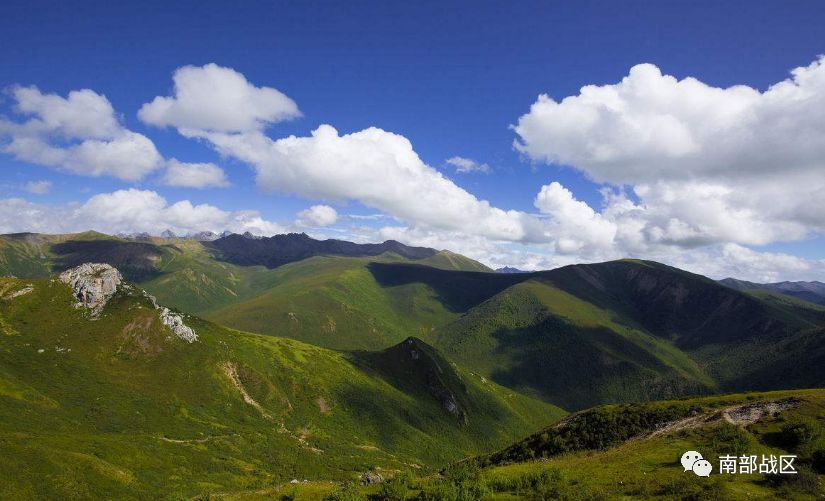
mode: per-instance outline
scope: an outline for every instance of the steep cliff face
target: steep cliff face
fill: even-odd
[[[119,271],[110,265],[101,263],[85,263],[62,272],[59,277],[60,281],[69,285],[78,301],[78,306],[90,309],[92,317],[97,317],[107,302],[115,293],[123,280]]]

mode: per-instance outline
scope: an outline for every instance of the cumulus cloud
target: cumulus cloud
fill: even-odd
[[[88,89],[72,91],[65,98],[54,94],[44,94],[35,87],[19,87],[12,87],[9,93],[15,103],[14,110],[23,117],[29,117],[23,121],[14,121],[0,117],[0,136],[4,141],[0,146],[0,150],[14,156],[19,160],[56,168],[76,174],[90,176],[111,176],[130,181],[136,181],[162,166],[163,160],[151,140],[144,136],[126,129],[119,123],[112,106],[106,97]]]
[[[535,207],[542,213],[551,217],[550,223],[543,230],[547,237],[554,242],[556,251],[564,254],[579,253],[589,246],[598,249],[609,249],[613,244],[617,229],[615,224],[596,212],[587,204],[574,198],[573,193],[556,181],[542,187],[534,202]]]
[[[165,174],[160,182],[168,186],[196,188],[221,187],[228,187],[229,183],[223,170],[213,163],[185,163],[173,158],[168,161]]]
[[[627,252],[619,253],[615,247],[604,252],[589,255],[555,253],[544,245],[527,245],[492,241],[484,237],[404,226],[387,226],[375,230],[361,227],[358,236],[362,241],[379,241],[392,238],[410,245],[423,246],[454,251],[479,261],[494,269],[509,266],[528,271],[552,269],[563,266],[585,262],[599,262],[621,258],[632,258],[647,259],[662,262],[716,279],[731,277],[763,283],[785,280],[816,280],[825,281],[825,261],[806,259],[784,253],[756,251],[736,244],[721,244],[708,246],[698,249],[684,249],[677,247],[660,246],[648,249],[641,253]]]
[[[315,205],[298,213],[297,223],[299,226],[320,227],[324,227],[332,225],[336,223],[338,219],[338,212],[333,208],[326,205]]]
[[[268,124],[298,117],[300,113],[295,102],[284,94],[274,88],[253,86],[240,72],[211,63],[200,67],[184,65],[173,73],[174,95],[167,97],[158,96],[152,101],[143,105],[137,115],[144,123],[161,127],[171,126],[183,131],[241,132],[262,129]]]
[[[248,231],[254,234],[271,235],[285,231],[285,227],[266,220],[256,211],[227,211],[208,204],[192,204],[188,199],[170,203],[155,191],[130,189],[94,195],[83,203],[54,206],[34,203],[21,199],[0,199],[0,234],[27,231],[50,233],[63,233],[83,231],[91,229],[110,234],[122,232],[145,232],[156,235],[162,229],[171,229],[176,235],[200,231],[220,232],[226,230],[241,233]]]
[[[538,234],[525,213],[499,209],[467,192],[420,159],[406,138],[374,127],[350,134],[341,135],[331,125],[321,125],[308,137],[289,136],[275,141],[259,132],[236,134],[206,133],[202,135],[223,154],[234,157],[251,165],[257,173],[257,182],[261,189],[295,194],[309,198],[329,200],[356,200],[367,206],[380,210],[394,217],[432,227],[482,233],[492,238],[511,240],[522,240]]]
[[[602,208],[593,208],[556,181],[543,186],[533,200],[539,215],[496,207],[460,187],[421,160],[406,137],[374,127],[343,135],[330,125],[321,125],[308,136],[273,139],[264,134],[265,125],[297,115],[297,107],[278,112],[247,106],[246,95],[260,90],[238,73],[221,67],[185,68],[175,73],[175,96],[158,98],[142,107],[140,116],[147,124],[176,126],[183,136],[205,140],[222,154],[251,165],[260,189],[331,202],[357,201],[394,219],[397,225],[380,228],[352,226],[349,237],[362,241],[395,238],[410,244],[449,248],[494,265],[511,265],[531,269],[627,257],[651,258],[719,276],[723,271],[739,271],[742,278],[766,276],[769,262],[780,273],[808,272],[809,276],[821,276],[822,263],[804,260],[796,263],[746,246],[807,237],[824,226],[825,186],[821,172],[822,118],[806,108],[821,101],[824,66],[821,61],[794,71],[792,78],[763,92],[743,86],[719,89],[690,78],[681,80],[662,74],[654,65],[638,65],[617,85],[583,87],[580,94],[557,102],[543,95],[513,128],[519,137],[515,148],[534,161],[571,165],[604,185]],[[296,224],[322,228],[325,221],[339,221],[337,214],[324,220],[318,205],[300,213]],[[481,170],[484,164],[460,156],[446,161],[461,171]],[[231,110],[220,107],[225,93],[241,99]],[[208,72],[208,93],[190,73]],[[200,104],[206,95],[218,96],[202,116]],[[786,144],[772,136],[780,133],[792,139]],[[798,140],[806,134],[817,136],[810,141]],[[229,113],[229,121],[214,118]]]
[[[514,147],[534,161],[573,166],[596,181],[619,186],[629,185],[639,202],[632,207],[622,200],[626,221],[630,216],[648,241],[691,247],[727,243],[754,245],[802,239],[825,231],[825,131],[825,116],[818,111],[825,108],[825,57],[806,66],[794,69],[790,78],[761,91],[745,86],[714,88],[694,78],[677,79],[649,64],[635,65],[621,82],[610,85],[583,87],[579,94],[556,101],[543,94],[513,128],[519,137]]]
[[[45,180],[41,180],[39,181],[32,181],[28,182],[23,185],[23,190],[30,193],[35,194],[41,195],[46,194],[50,192],[52,187],[52,182]]]
[[[485,163],[480,163],[471,159],[458,156],[454,156],[446,160],[446,163],[455,167],[457,173],[466,173],[477,172],[490,173],[491,169],[489,165]]]

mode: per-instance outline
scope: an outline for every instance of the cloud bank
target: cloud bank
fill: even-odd
[[[637,65],[617,84],[599,86],[587,85],[578,94],[558,101],[542,94],[513,128],[518,137],[514,144],[517,150],[536,162],[572,166],[598,182],[619,186],[629,185],[639,202],[632,210],[646,240],[688,247],[718,243],[756,245],[804,238],[825,232],[825,115],[820,110],[825,109],[825,58],[820,58],[809,65],[792,70],[790,78],[774,84],[764,92],[745,86],[722,88],[710,86],[694,78],[676,79],[650,64]]]
[[[0,233],[31,232],[54,233],[67,233],[94,230],[109,234],[143,232],[156,235],[168,228],[177,234],[193,233],[206,230],[217,232],[228,230],[239,233],[248,231],[257,234],[269,235],[286,231],[286,227],[263,219],[256,210],[226,211],[208,204],[195,205],[186,200],[170,203],[158,193],[148,190],[129,189],[94,195],[81,204],[76,203],[56,206],[29,202],[22,199],[0,199]]]
[[[152,141],[143,135],[124,128],[116,117],[113,107],[106,97],[88,89],[72,91],[65,98],[54,94],[44,94],[35,87],[17,87],[10,88],[9,95],[15,102],[15,111],[22,117],[28,117],[22,121],[13,121],[0,116],[0,151],[13,155],[18,160],[55,168],[75,174],[87,176],[110,176],[129,181],[137,181],[163,166],[163,160]]]

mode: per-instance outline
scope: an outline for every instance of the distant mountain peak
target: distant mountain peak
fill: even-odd
[[[526,271],[513,267],[507,266],[503,266],[505,267],[497,268],[495,271],[498,273],[527,273]]]

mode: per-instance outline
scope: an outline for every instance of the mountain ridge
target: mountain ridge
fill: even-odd
[[[809,302],[825,306],[825,283],[817,281],[785,281],[769,283],[758,283],[741,280],[729,277],[718,281],[724,285],[744,292],[762,290],[772,291]]]

